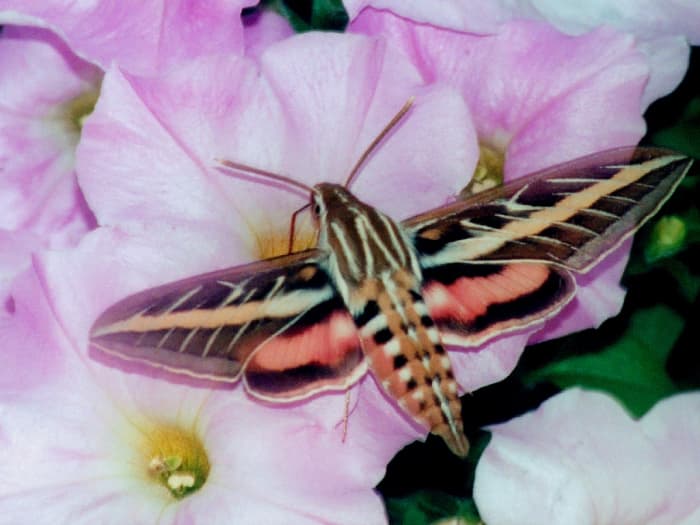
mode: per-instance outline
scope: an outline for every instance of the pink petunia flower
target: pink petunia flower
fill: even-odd
[[[644,93],[643,109],[658,98],[671,92],[684,76],[688,64],[689,44],[697,45],[700,41],[700,5],[694,0],[682,0],[671,4],[657,0],[632,0],[618,1],[602,0],[578,3],[543,0],[518,3],[486,0],[450,0],[441,3],[440,8],[424,2],[384,0],[346,0],[344,3],[352,21],[365,10],[385,9],[406,18],[444,28],[478,34],[498,34],[503,24],[519,20],[530,20],[547,22],[561,32],[571,35],[581,35],[603,26],[611,27],[634,36],[650,67],[650,77]]]
[[[91,111],[98,94],[101,73],[97,68],[78,58],[52,33],[43,29],[6,26],[0,36],[0,90],[2,97],[0,104],[0,233],[0,251],[2,255],[0,265],[0,297],[4,301],[6,286],[14,276],[29,265],[28,253],[45,247],[58,248],[71,245],[92,226],[93,218],[82,198],[73,171],[75,148],[79,139],[83,119]]]
[[[639,421],[633,420],[617,402],[605,394],[571,389],[548,400],[535,411],[491,428],[492,438],[477,466],[474,493],[479,512],[486,523],[526,525],[530,523],[567,524],[571,523],[616,524],[692,525],[700,521],[700,490],[696,481],[700,463],[697,443],[700,439],[700,393],[681,394],[661,401]]]
[[[98,96],[103,70],[116,60],[124,69],[145,74],[154,74],[176,63],[211,53],[243,53],[243,31],[240,13],[246,2],[98,2],[89,4],[60,1],[32,2],[1,0],[0,5],[0,24],[4,25],[0,40],[0,94],[0,232],[0,251],[3,255],[0,265],[0,300],[4,301],[7,283],[29,263],[28,254],[44,248],[58,248],[72,244],[95,223],[83,199],[73,171],[75,150],[84,120],[90,113]]]
[[[30,270],[17,280],[13,289],[15,312],[10,319],[0,318],[0,341],[4,350],[0,381],[0,523],[54,523],[151,524],[300,523],[377,524],[386,522],[382,502],[372,489],[382,477],[387,460],[407,439],[405,431],[377,435],[375,420],[387,416],[376,408],[381,404],[365,397],[356,402],[347,438],[343,438],[343,396],[326,397],[292,410],[254,404],[239,390],[198,388],[162,381],[144,371],[134,374],[98,364],[76,349],[57,320],[37,274]],[[97,242],[120,247],[111,231],[91,233],[72,259],[95,255],[88,245]],[[99,291],[104,284],[85,275],[81,288]],[[67,262],[65,256],[43,262],[53,270]],[[374,443],[368,436],[382,437]],[[64,276],[71,271],[61,267]]]
[[[458,89],[467,102],[475,123],[481,147],[482,162],[500,165],[507,180],[574,158],[610,148],[637,143],[644,133],[645,125],[641,115],[642,95],[649,71],[643,56],[635,47],[633,39],[608,29],[600,29],[579,37],[567,36],[540,22],[515,22],[502,24],[495,35],[479,36],[417,23],[388,12],[367,8],[350,25],[351,31],[385,38],[389,44],[397,47],[417,66],[426,82],[445,83]],[[567,334],[581,329],[598,326],[606,319],[617,314],[622,306],[624,292],[618,284],[630,249],[626,244],[587,275],[577,276],[579,290],[574,301],[539,334],[529,339],[530,343]],[[459,357],[455,365],[466,373],[473,366],[471,353]],[[515,367],[516,361],[505,359],[501,366]]]

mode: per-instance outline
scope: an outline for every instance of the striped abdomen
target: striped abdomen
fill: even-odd
[[[429,428],[431,432],[442,437],[455,454],[465,456],[468,451],[468,442],[464,436],[458,387],[452,372],[450,360],[440,340],[440,335],[410,274],[402,270],[381,277],[367,280],[358,291],[367,299],[365,307],[354,319],[360,331],[363,349],[376,378],[388,394],[397,400],[400,406],[416,420]]]

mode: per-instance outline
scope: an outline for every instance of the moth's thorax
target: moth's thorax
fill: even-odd
[[[314,203],[317,207],[319,226],[319,248],[329,253],[329,270],[346,302],[350,299],[352,292],[368,279],[393,274],[400,270],[407,271],[418,283],[422,279],[420,266],[414,249],[400,225],[386,215],[361,201],[340,185],[324,183],[314,187]]]

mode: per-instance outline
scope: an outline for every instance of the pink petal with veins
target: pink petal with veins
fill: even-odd
[[[245,46],[245,55],[250,56],[259,57],[267,48],[274,43],[290,37],[295,34],[294,30],[286,19],[272,10],[263,9],[243,17]]]
[[[695,482],[700,461],[696,444],[700,436],[700,393],[673,396],[659,403],[639,421],[634,421],[616,401],[604,394],[570,389],[548,400],[535,411],[492,428],[492,438],[477,466],[474,495],[481,516],[486,523],[526,525],[532,523],[570,524],[575,523],[630,525],[641,523],[659,525],[692,524],[700,514],[700,493]]]
[[[20,0],[1,0],[0,5],[0,23],[44,27],[50,29],[63,38],[77,55],[105,70],[114,62],[133,73],[150,74],[165,70],[175,64],[211,54],[243,54],[243,29],[240,15],[243,8],[254,4],[254,0],[215,0],[207,2],[148,0],[77,2],[65,0],[50,0],[39,2],[28,2]]]

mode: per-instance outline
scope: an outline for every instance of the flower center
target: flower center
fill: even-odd
[[[70,134],[79,137],[85,120],[93,111],[100,93],[100,83],[92,89],[86,90],[75,97],[61,104],[58,112],[59,118]]]
[[[205,482],[209,474],[210,466],[206,452],[202,443],[195,433],[173,425],[166,425],[156,427],[146,435],[145,449],[146,453],[146,461],[149,477],[165,487],[175,499],[180,499],[198,490]]]
[[[85,92],[68,102],[66,109],[66,113],[68,120],[72,125],[74,130],[79,133],[82,129],[84,121],[93,111],[99,95],[99,89],[96,89]]]
[[[255,256],[260,259],[265,259],[289,254],[289,229],[284,231],[279,230],[266,233],[258,236],[258,252]],[[297,252],[312,248],[316,245],[316,233],[308,226],[303,227],[297,226],[293,241],[292,249],[291,253]]]
[[[473,176],[471,180],[460,193],[463,198],[485,190],[502,185],[504,176],[503,170],[505,161],[504,156],[501,150],[480,142],[480,156]]]

